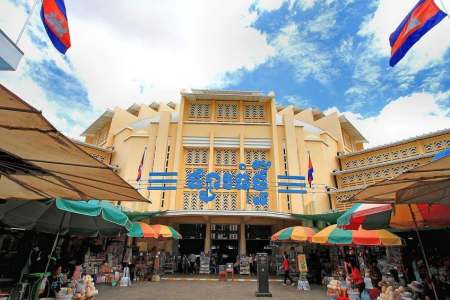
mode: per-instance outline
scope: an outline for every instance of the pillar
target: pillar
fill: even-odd
[[[211,225],[210,223],[206,223],[205,238],[204,249],[204,253],[209,253],[211,248]]]
[[[246,237],[245,228],[245,224],[241,223],[240,226],[240,239],[239,246],[240,252],[239,250],[240,255],[246,255]]]

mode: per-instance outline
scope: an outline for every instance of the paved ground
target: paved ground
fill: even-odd
[[[204,299],[211,300],[216,300],[253,299],[257,299],[254,294],[256,290],[256,282],[228,282],[206,281],[161,281],[159,282],[140,282],[135,284],[131,287],[115,287],[115,288],[98,285],[99,295],[94,299],[99,300],[119,299],[132,300],[145,300],[149,299],[156,300],[200,300]],[[312,286],[312,291],[297,291],[295,287],[290,286],[286,287],[279,282],[272,282],[270,285],[270,291],[273,296],[271,299],[281,299],[286,300],[295,299],[322,300],[327,298],[325,289],[319,286]]]

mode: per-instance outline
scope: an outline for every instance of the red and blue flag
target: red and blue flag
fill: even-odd
[[[314,170],[311,159],[310,154],[309,154],[308,171],[308,177],[307,179],[310,187],[311,189],[311,185],[313,180],[313,174]]]
[[[136,180],[138,183],[141,180],[143,167],[144,163],[145,156],[146,150],[147,149],[145,146],[144,150],[141,160],[141,161],[138,168],[138,172]]]
[[[391,57],[389,62],[390,66],[395,66],[406,54],[413,45],[424,35],[442,20],[446,17],[446,14],[437,6],[433,0],[420,0],[409,14],[404,19],[395,31],[390,36],[389,40],[391,47]]]
[[[65,6],[63,0],[43,0],[41,11],[41,18],[44,25],[46,31],[50,39],[57,50],[63,54],[71,47],[70,37],[68,23]]]

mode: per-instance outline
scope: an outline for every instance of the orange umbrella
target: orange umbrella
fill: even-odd
[[[182,239],[182,238],[181,234],[176,231],[176,230],[169,226],[165,225],[157,224],[153,224],[155,225],[148,225],[155,231],[153,232],[157,233],[159,238],[167,238]]]
[[[159,238],[159,234],[155,231],[151,225],[141,222],[133,222],[131,228],[128,233],[128,236],[133,237],[156,238],[155,239]]]
[[[355,230],[346,230],[338,228],[336,225],[330,225],[312,237],[312,242],[320,244],[341,245],[355,245],[378,246],[401,246],[402,244],[401,238],[394,234],[386,230],[365,230],[361,229]]]

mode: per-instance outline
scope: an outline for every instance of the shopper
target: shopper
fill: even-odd
[[[350,275],[351,279],[358,289],[360,295],[365,288],[364,281],[361,275],[361,273],[359,269],[354,262],[350,261],[348,262],[348,266],[351,271]]]
[[[286,286],[287,282],[287,280],[288,278],[290,282],[293,287],[295,284],[294,280],[290,277],[290,266],[289,259],[287,253],[284,253],[283,261],[282,262],[282,266],[284,273],[284,281],[283,285]]]
[[[382,279],[382,274],[377,265],[377,262],[375,261],[371,263],[370,275],[372,282],[372,283],[375,288],[379,288],[378,282],[379,283]]]

